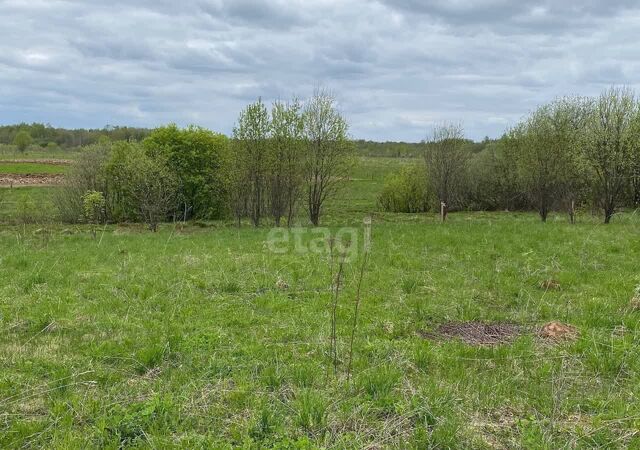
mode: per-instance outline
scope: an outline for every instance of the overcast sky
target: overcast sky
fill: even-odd
[[[171,122],[183,125],[193,123],[229,134],[240,108],[260,96],[265,100],[309,95],[318,84],[333,90],[351,125],[351,135],[356,138],[414,141],[423,139],[434,122],[461,121],[469,138],[496,137],[535,106],[563,94],[595,95],[610,84],[626,84],[636,88],[640,81],[640,11],[634,1],[557,0],[553,1],[459,0],[343,0],[109,0],[0,0],[0,124],[38,121],[65,127],[101,127],[108,125],[154,126]]]

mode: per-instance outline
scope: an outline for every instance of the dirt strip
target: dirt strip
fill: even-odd
[[[42,186],[50,186],[59,184],[64,180],[64,175],[56,174],[0,174],[0,187],[7,187]]]
[[[30,163],[34,164],[57,165],[69,165],[73,164],[74,160],[60,159],[0,159],[0,164],[17,164]]]

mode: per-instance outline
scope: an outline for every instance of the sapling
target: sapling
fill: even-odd
[[[371,218],[367,217],[364,221],[365,229],[365,239],[363,251],[363,259],[359,275],[357,288],[354,307],[354,313],[350,341],[350,346],[347,373],[347,381],[350,381],[353,357],[353,347],[358,323],[361,299],[361,291],[364,275],[369,257],[371,230]]]
[[[82,197],[84,220],[91,225],[91,231],[93,239],[96,240],[96,226],[103,220],[106,203],[104,196],[101,192],[89,190]]]

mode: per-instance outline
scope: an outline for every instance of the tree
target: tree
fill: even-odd
[[[465,145],[464,133],[461,125],[455,124],[443,124],[434,128],[432,136],[425,142],[426,146],[424,154],[428,177],[432,190],[439,200],[440,204],[444,204],[445,212],[450,207],[462,200],[469,153]]]
[[[236,126],[233,130],[235,155],[235,162],[233,170],[240,171],[239,181],[248,183],[243,186],[235,186],[235,189],[247,190],[246,203],[248,212],[254,225],[259,226],[265,207],[268,185],[269,141],[268,143],[270,122],[267,110],[260,98],[258,101],[248,106],[241,112]]]
[[[572,99],[559,99],[534,111],[529,117],[512,131],[512,142],[517,146],[518,162],[518,173],[530,201],[537,209],[542,221],[546,221],[549,212],[559,199],[570,205],[574,205],[578,179],[578,137],[583,131],[584,118],[579,101]],[[573,221],[573,208],[569,207],[570,215]]]
[[[632,174],[632,164],[634,155],[637,151],[639,143],[638,129],[635,125],[638,119],[638,104],[634,94],[629,88],[611,88],[600,95],[594,104],[588,118],[586,131],[584,136],[583,149],[585,159],[595,175],[592,180],[592,185],[596,200],[603,210],[605,217],[604,222],[608,224],[620,205]]]
[[[16,146],[20,152],[24,152],[33,142],[31,135],[25,130],[20,130],[16,135],[13,142]]]
[[[174,174],[179,185],[179,195],[175,202],[180,203],[180,207],[184,220],[192,217],[204,219],[214,219],[223,217],[226,212],[227,203],[226,199],[227,193],[226,174],[229,148],[226,136],[195,126],[180,129],[174,124],[154,129],[143,142],[147,155],[155,159],[165,161],[169,171]]]
[[[303,176],[304,150],[302,136],[304,125],[301,112],[301,105],[296,99],[289,103],[278,101],[274,103],[272,107],[270,128],[271,142],[269,175],[270,181],[269,185],[270,191],[270,210],[275,222],[276,226],[280,226],[281,217],[287,216],[287,226],[291,226],[302,184]]]
[[[325,200],[335,194],[341,182],[347,178],[351,160],[352,146],[348,138],[348,124],[344,117],[337,111],[335,98],[328,92],[323,90],[316,90],[313,96],[307,103],[303,111],[304,137],[307,147],[307,154],[305,166],[305,177],[307,196],[307,204],[309,216],[313,225],[318,226]]]

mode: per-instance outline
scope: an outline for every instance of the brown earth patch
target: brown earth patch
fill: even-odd
[[[523,333],[522,327],[509,323],[495,322],[489,323],[473,321],[469,322],[451,322],[440,325],[434,332],[422,332],[420,333],[423,338],[437,341],[442,340],[447,340],[458,339],[470,345],[497,345],[511,342],[517,337]]]
[[[0,174],[0,186],[47,186],[60,184],[64,180],[64,175],[56,174]]]
[[[546,339],[555,340],[561,340],[574,339],[579,335],[578,330],[574,326],[561,323],[561,322],[554,321],[545,325],[541,328],[539,332],[539,336]]]

